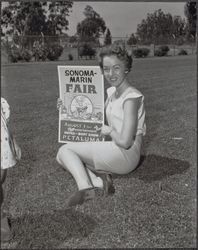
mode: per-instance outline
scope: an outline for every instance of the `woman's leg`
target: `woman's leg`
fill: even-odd
[[[104,168],[100,169],[96,169],[93,152],[98,150],[95,147],[99,148],[103,145],[104,148],[104,144],[102,144],[98,143],[96,146],[96,143],[87,142],[83,143],[71,143],[63,145],[59,150],[57,156],[57,160],[59,164],[60,164],[66,169],[70,172],[76,181],[79,189],[89,188],[90,186],[99,188],[103,188],[104,186],[104,177],[102,180],[101,176],[106,172],[110,173]],[[104,153],[103,156],[104,158]],[[100,175],[98,174],[101,173]]]
[[[89,177],[86,170],[83,162],[76,152],[70,148],[69,144],[64,144],[59,150],[57,156],[57,160],[59,164],[60,164],[67,170],[71,173],[75,180],[77,184],[79,190],[85,189],[93,187]]]

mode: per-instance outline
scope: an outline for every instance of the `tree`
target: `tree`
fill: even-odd
[[[49,5],[49,10],[48,8],[49,14],[46,26],[47,26],[47,34],[50,35],[62,34],[64,30],[65,31],[69,29],[68,28],[69,23],[67,19],[67,16],[69,16],[70,10],[71,7],[72,9],[73,2],[69,0],[65,1],[59,1],[51,2]]]
[[[185,3],[184,11],[186,18],[187,16],[188,24],[188,34],[187,34],[188,36],[192,35],[195,39],[196,34],[196,30],[197,14],[197,5],[196,1],[194,1],[188,0],[186,4]]]
[[[97,42],[99,43],[99,37],[105,32],[106,28],[105,22],[104,21],[100,16],[91,6],[87,5],[84,11],[85,19],[81,22],[77,24],[77,34],[80,42],[81,41],[88,42],[88,41]]]
[[[42,8],[42,4],[39,2],[22,2],[16,1],[18,2],[9,2],[7,6],[1,10],[1,24],[4,29],[6,34],[12,34],[16,33],[19,35],[27,35],[31,34],[32,35],[37,34],[42,32],[44,28],[45,18],[44,11]]]
[[[132,33],[130,37],[127,42],[128,45],[136,45],[138,43],[138,39],[135,35],[135,34]]]
[[[179,38],[185,31],[186,24],[185,19],[181,19],[183,18],[177,16],[173,17],[170,13],[166,14],[160,9],[155,11],[155,12],[151,14],[147,14],[147,18],[142,20],[142,21],[139,25],[138,23],[137,32],[137,36],[141,43],[149,44],[152,43],[159,44],[171,42],[174,39],[179,39]]]
[[[69,38],[69,42],[72,43],[77,43],[78,40],[76,36],[75,35],[70,37]]]
[[[105,36],[104,43],[105,45],[109,45],[112,44],[112,38],[111,33],[109,29],[108,28]]]
[[[9,32],[11,34],[17,33],[17,34],[22,36],[33,35],[39,35],[42,33],[46,35],[55,35],[58,33],[62,33],[63,31],[68,29],[68,20],[66,19],[69,14],[71,7],[72,9],[73,2],[70,0],[65,1],[50,2],[34,1],[16,1],[10,2],[2,9],[1,14],[1,24],[5,31],[5,33]]]

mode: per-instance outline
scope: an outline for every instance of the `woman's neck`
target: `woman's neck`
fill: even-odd
[[[120,97],[129,86],[130,88],[130,85],[126,79],[126,77],[121,83],[120,85],[116,87],[116,89],[115,94],[116,98]]]

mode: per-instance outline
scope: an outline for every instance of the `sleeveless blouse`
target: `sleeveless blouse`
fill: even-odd
[[[137,88],[131,87],[127,88],[124,92],[120,97],[116,99],[115,96],[116,87],[111,87],[107,89],[108,101],[107,99],[106,115],[109,126],[113,127],[117,132],[121,132],[124,116],[124,102],[128,99],[141,97],[141,101],[140,106],[138,110],[138,118],[137,131],[136,135],[138,135],[142,134],[143,136],[146,134],[145,113],[144,101],[144,97],[141,92],[136,89]]]

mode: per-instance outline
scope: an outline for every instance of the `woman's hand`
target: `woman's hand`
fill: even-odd
[[[62,99],[58,98],[57,101],[57,109],[59,110],[63,107],[63,103]]]
[[[110,135],[111,131],[112,133],[113,128],[109,126],[105,125],[103,125],[101,129],[101,135]]]

